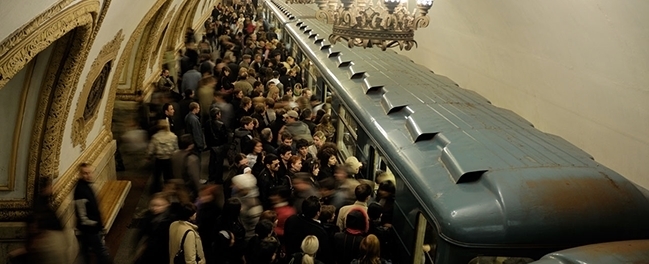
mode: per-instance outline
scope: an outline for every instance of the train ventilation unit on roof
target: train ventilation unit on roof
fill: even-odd
[[[380,103],[386,114],[391,114],[400,111],[408,105],[407,101],[402,100],[398,97],[391,96],[390,94],[393,94],[393,92],[389,92],[389,93],[384,94],[382,98]]]
[[[407,117],[406,122],[406,128],[410,135],[414,143],[421,141],[427,140],[431,140],[440,132],[434,128],[432,123],[428,120],[426,116],[419,115],[418,116],[416,112]]]
[[[459,143],[455,145],[451,142],[442,150],[441,160],[448,171],[452,179],[456,184],[472,182],[479,180],[484,173],[488,172],[491,167],[489,163],[494,155],[492,152],[485,149],[478,143],[472,144],[467,144]]]

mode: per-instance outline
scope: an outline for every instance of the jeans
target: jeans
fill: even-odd
[[[82,232],[77,236],[80,243],[80,252],[83,256],[85,264],[91,264],[90,255],[90,250],[92,250],[96,258],[100,264],[111,264],[112,262],[108,249],[105,245],[100,232],[87,232]]]

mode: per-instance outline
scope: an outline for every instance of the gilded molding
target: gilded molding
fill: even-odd
[[[191,21],[187,24],[187,18],[189,17],[193,18],[194,13],[191,12],[191,10],[195,10],[196,5],[197,7],[198,0],[188,0],[183,4],[185,4],[182,8],[177,17],[174,24],[175,26],[173,31],[171,35],[171,41],[169,42],[168,49],[172,49],[175,41],[181,40],[184,44],[184,39],[183,35],[187,26],[192,26]]]
[[[154,43],[157,43],[154,48],[155,49],[151,54],[150,58],[149,59],[149,69],[152,71],[156,61],[162,61],[162,60],[164,53],[160,56],[156,56],[159,54],[162,47],[162,44],[165,38],[168,34],[167,33],[169,29],[169,23],[171,19],[175,13],[177,8],[175,5],[174,7],[167,15],[162,24],[163,25],[165,25],[166,29],[164,32],[155,32],[157,41]]]
[[[40,52],[56,42],[54,50],[49,60],[47,72],[43,78],[45,80],[42,86],[29,148],[29,163],[26,180],[27,184],[25,198],[20,200],[0,201],[0,221],[18,221],[24,219],[34,200],[36,177],[57,177],[63,133],[71,98],[77,86],[81,68],[86,60],[88,48],[99,27],[95,23],[99,13],[99,1],[93,0],[86,0],[73,5],[62,11],[57,8],[58,4],[51,10],[45,11],[43,18],[36,18],[31,26],[38,25],[29,32],[15,35],[11,40],[11,48],[5,52],[0,60],[0,72],[6,73],[9,68],[12,76],[21,69]],[[105,6],[111,1],[106,1]]]
[[[65,34],[77,27],[88,24],[92,25],[99,9],[99,2],[96,0],[87,0],[74,5],[64,10],[46,22],[42,23],[42,27],[49,30],[37,30],[28,35],[20,34],[16,35],[25,37],[21,39],[10,39],[13,48],[0,55],[0,75],[4,76],[0,81],[0,90],[17,73],[35,56]]]
[[[137,26],[131,35],[119,60],[115,73],[116,78],[114,77],[111,83],[111,91],[115,88],[118,94],[117,97],[121,99],[123,95],[128,95],[133,96],[141,83],[136,82],[139,79],[144,79],[139,77],[139,73],[143,70],[142,77],[145,73],[147,64],[138,62],[138,58],[141,58],[142,54],[145,50],[142,48],[142,44],[138,44],[138,51],[134,63],[135,63],[131,77],[130,87],[126,89],[117,89],[120,77],[124,71],[129,69],[124,67],[128,62],[136,41],[140,38],[144,38],[143,32],[145,29],[148,23],[154,16],[158,14],[158,12],[162,7],[166,11],[169,6],[169,0],[158,0],[146,14]],[[144,65],[144,69],[140,69],[140,65]],[[145,45],[149,46],[149,40]],[[128,81],[128,76],[126,76],[126,77]],[[124,73],[128,75],[127,72]]]
[[[95,108],[89,120],[84,117],[84,110],[86,107],[89,94],[94,85],[95,82],[107,63],[115,60],[125,36],[120,29],[111,41],[105,44],[93,62],[88,73],[82,90],[77,101],[75,116],[73,121],[71,134],[73,146],[81,145],[81,149],[85,149],[86,145],[86,140],[89,133],[92,129],[100,107]],[[115,68],[112,66],[111,71]]]
[[[61,11],[61,10],[74,1],[75,0],[61,0],[53,5],[50,9],[46,10],[21,27],[16,30],[6,38],[0,43],[0,54],[4,55],[8,51],[13,48],[17,45],[25,38],[41,27],[42,24]],[[0,83],[1,88],[4,84]]]

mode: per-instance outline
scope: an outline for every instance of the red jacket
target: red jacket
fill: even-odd
[[[296,210],[291,206],[287,205],[289,204],[279,207],[275,207],[274,209],[277,214],[277,225],[275,228],[275,233],[276,233],[278,237],[280,237],[284,235],[284,226],[287,219],[291,216],[296,214]]]

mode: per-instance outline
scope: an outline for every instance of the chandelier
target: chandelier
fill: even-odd
[[[411,14],[408,9],[406,0],[364,0],[340,0],[340,4],[337,0],[314,0],[319,9],[316,13],[316,19],[333,25],[333,30],[328,40],[334,44],[338,42],[347,41],[349,47],[361,47],[366,48],[376,46],[384,50],[398,46],[402,50],[409,50],[417,44],[414,38],[414,30],[428,26],[430,20],[427,14],[433,3],[433,0],[417,0],[417,7]]]

